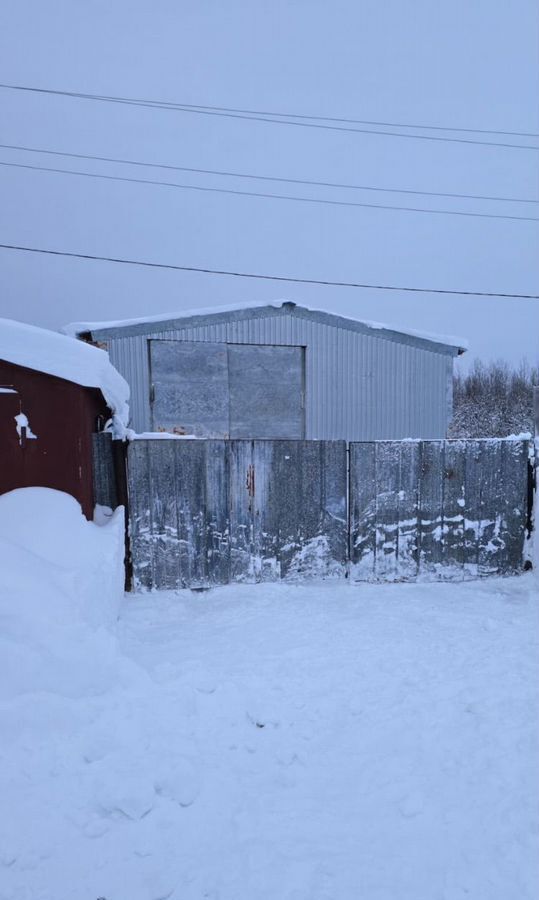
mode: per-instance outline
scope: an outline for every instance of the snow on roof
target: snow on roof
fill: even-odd
[[[314,314],[330,315],[337,320],[363,326],[368,329],[382,330],[452,347],[463,353],[468,347],[468,341],[460,337],[439,335],[412,329],[396,327],[374,321],[347,316],[312,307],[301,306],[286,300],[264,301],[249,301],[237,304],[181,310],[175,312],[121,320],[94,322],[77,322],[66,325],[62,330],[67,334],[73,336],[89,333],[105,332],[112,329],[171,322],[188,318],[270,308],[286,312],[292,309]]]
[[[111,363],[107,352],[89,344],[56,332],[8,319],[0,319],[0,359],[21,366],[61,378],[83,386],[99,389],[118,422],[125,427],[128,421],[129,411],[129,385]]]
[[[232,312],[269,307],[280,309],[286,301],[281,300],[273,301],[261,300],[263,301],[250,301],[242,303],[199,308],[195,308],[135,318],[108,321],[76,322],[63,326],[62,330],[66,335],[77,336],[84,333],[138,325],[166,322],[178,319]]]

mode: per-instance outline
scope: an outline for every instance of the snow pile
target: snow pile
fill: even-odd
[[[108,688],[115,659],[110,634],[106,629],[117,619],[119,601],[123,595],[123,509],[118,509],[105,527],[99,527],[85,519],[76,500],[69,495],[46,488],[23,488],[0,496],[0,613],[2,618],[0,664],[0,696],[6,698],[39,691],[50,691],[64,695],[77,696],[84,692],[98,692]]]
[[[112,365],[107,352],[89,344],[55,332],[7,319],[0,319],[0,359],[15,364],[52,375],[80,385],[99,389],[113,414],[119,435],[127,425],[129,416],[129,388],[126,381]]]
[[[102,527],[86,521],[73,497],[45,488],[27,488],[0,497],[0,787],[3,814],[0,818],[0,897],[4,900],[123,900],[158,900],[169,896],[169,872],[152,860],[161,827],[167,827],[169,808],[180,810],[191,806],[199,790],[197,751],[184,725],[194,710],[194,690],[177,691],[174,700],[121,652],[115,632],[119,599],[123,596],[123,513],[118,509]],[[146,818],[157,807],[152,820]]]

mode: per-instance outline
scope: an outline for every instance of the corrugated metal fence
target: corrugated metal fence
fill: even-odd
[[[524,543],[530,520],[531,472],[528,440],[428,441],[385,441],[350,444],[348,453],[345,442],[320,441],[184,440],[147,440],[130,443],[127,456],[131,555],[136,586],[148,589],[196,588],[237,581],[249,582],[348,575],[354,580],[412,580],[416,578],[461,578],[521,572],[524,566]],[[110,482],[104,440],[96,453],[96,476]],[[99,492],[101,503],[109,487]]]

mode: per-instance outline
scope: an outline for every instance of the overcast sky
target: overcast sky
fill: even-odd
[[[512,4],[482,0],[270,0],[195,0],[113,0],[23,0],[2,5],[0,17],[0,81],[14,84],[205,105],[475,129],[539,133],[539,7],[535,0],[513,0]],[[539,293],[539,223],[299,203],[81,178],[0,166],[0,242],[193,266],[364,283],[512,293]],[[414,190],[539,199],[539,152],[296,127],[0,90],[2,143],[192,167]],[[55,328],[73,320],[116,319],[240,301],[287,298],[338,313],[469,338],[471,356],[539,359],[539,301],[478,299],[275,283],[131,267],[0,250],[0,314]],[[1,150],[0,160],[192,184],[372,203],[539,217],[539,205],[328,189],[168,172]],[[447,132],[448,136],[539,145],[539,139]]]

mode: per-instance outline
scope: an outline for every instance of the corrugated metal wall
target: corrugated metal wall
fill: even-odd
[[[306,350],[306,435],[307,439],[363,441],[412,437],[428,439],[445,437],[451,406],[452,355],[440,347],[440,352],[377,336],[376,332],[366,334],[290,315],[278,315],[201,325],[168,331],[156,331],[129,337],[106,337],[111,360],[131,386],[131,403],[132,427],[139,432],[151,430],[149,353],[148,339],[289,345],[304,346]]]

